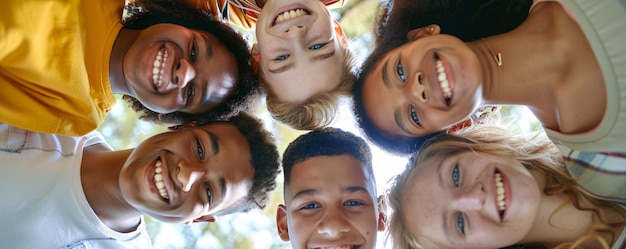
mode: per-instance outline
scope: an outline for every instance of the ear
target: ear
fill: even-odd
[[[384,197],[385,196],[381,195],[377,198],[378,204],[378,211],[379,209],[378,215],[378,219],[377,228],[379,232],[383,232],[385,230],[385,226],[387,218],[387,213],[386,215],[387,208]]]
[[[251,61],[250,63],[254,71],[254,72],[258,74],[259,70],[260,56],[260,51],[258,47],[258,43],[254,43],[252,47],[250,52],[251,54]]]
[[[278,234],[283,241],[287,242],[290,240],[288,232],[287,215],[287,213],[285,205],[281,204],[279,204],[277,208],[276,219],[277,230]]]
[[[203,216],[197,218],[193,220],[193,223],[208,222],[215,222],[216,220],[214,216],[210,216],[207,215]]]
[[[473,121],[471,118],[467,118],[466,120],[461,121],[461,122],[456,124],[449,128],[447,132],[449,133],[453,133],[465,128],[470,127],[473,125]]]
[[[343,30],[341,25],[337,20],[333,20],[335,33],[337,38],[340,43],[341,44],[346,47],[348,46],[348,41],[346,36]]]
[[[198,122],[196,121],[192,121],[184,124],[173,126],[168,127],[168,130],[177,130],[184,129],[192,127],[196,127],[198,124]]]
[[[407,33],[407,39],[411,41],[415,40],[432,35],[435,35],[440,34],[440,28],[437,24],[432,24],[427,26],[415,29],[412,30]]]

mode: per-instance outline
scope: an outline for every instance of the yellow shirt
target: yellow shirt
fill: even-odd
[[[118,33],[122,27],[120,22],[124,0],[71,0],[67,1],[57,0],[42,1],[20,0],[4,0],[0,12],[0,121],[15,126],[32,131],[76,136],[85,134],[97,128],[115,103],[109,80],[109,61],[112,47]]]

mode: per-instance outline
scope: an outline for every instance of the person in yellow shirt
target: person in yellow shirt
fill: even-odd
[[[239,33],[213,16],[180,2],[156,0],[146,2],[146,9],[124,4],[124,0],[82,1],[26,1],[4,0],[0,13],[0,94],[0,121],[30,131],[76,136],[83,135],[97,128],[115,103],[114,94],[123,94],[145,120],[170,124],[179,124],[193,120],[200,121],[228,117],[250,107],[260,92],[257,78],[250,65],[249,45]],[[131,17],[122,22],[122,13],[125,7]]]

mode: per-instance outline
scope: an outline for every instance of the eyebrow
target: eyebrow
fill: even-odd
[[[220,177],[218,181],[221,189],[221,202],[225,201],[224,200],[224,196],[226,195],[227,189],[227,188],[224,177]]]
[[[408,134],[412,134],[411,133],[407,128],[402,121],[401,110],[400,112],[399,108],[395,108],[394,113],[394,120],[397,126],[404,132]],[[387,70],[390,59],[388,58],[387,57],[383,65],[381,74],[383,83],[387,89],[390,89],[391,85],[389,81],[389,78],[387,74],[388,72]]]
[[[206,46],[206,55],[207,59],[210,59],[212,56],[212,47],[209,41],[209,37],[204,34],[202,34],[201,37],[202,37],[204,42]]]
[[[384,84],[387,88],[390,88],[389,77],[388,79],[387,73],[387,69],[389,62],[389,58],[386,58],[386,60],[383,65],[382,72],[381,77],[382,75],[382,80]]]
[[[394,120],[397,126],[403,131],[408,134],[412,134],[411,133],[407,128],[402,121],[402,118],[401,111],[399,108],[395,108],[394,113]]]
[[[306,195],[311,196],[316,194],[320,192],[319,190],[315,189],[306,189],[301,191],[300,191],[293,196],[292,199],[296,199]]]
[[[334,47],[333,50],[327,53],[317,55],[310,59],[312,60],[309,61],[313,62],[317,62],[331,57],[335,55],[336,54],[336,50]],[[294,67],[295,63],[290,63],[276,69],[268,69],[269,72],[274,74],[281,73],[290,69]]]
[[[352,186],[344,188],[342,192],[347,192],[351,193],[360,192],[365,192],[369,194],[369,192],[365,187],[359,186]]]
[[[448,212],[444,211],[442,217],[442,222],[443,226],[442,228],[445,235],[448,240],[451,241],[448,224],[447,222],[449,219]],[[444,181],[442,169],[443,165],[442,165],[444,160],[440,160],[439,165],[437,167],[437,173],[439,181],[438,180],[439,187],[443,189],[445,187],[444,185]]]
[[[220,150],[217,136],[210,131],[206,131],[210,140],[211,144],[211,148],[213,152],[213,155],[217,155],[219,153],[219,149]]]
[[[206,84],[203,84],[202,89],[202,91],[199,105],[203,105],[201,104],[208,102],[208,98],[207,91],[208,85],[210,84],[207,80]]]
[[[319,189],[303,189],[305,190],[300,191],[293,196],[291,200],[294,200],[301,197],[306,195],[311,196],[317,194],[321,192]],[[355,193],[356,192],[364,192],[369,194],[369,192],[365,187],[359,186],[349,186],[341,189],[341,192]]]

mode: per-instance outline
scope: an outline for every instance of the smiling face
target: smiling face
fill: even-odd
[[[335,248],[358,249],[373,249],[376,243],[377,224],[376,201],[373,183],[367,180],[366,174],[361,162],[347,155],[339,156],[321,156],[310,158],[295,165],[291,172],[291,180],[289,185],[285,187],[286,207],[281,205],[277,212],[277,222],[282,240],[291,240],[292,248]]]
[[[533,223],[539,212],[541,193],[538,183],[528,170],[516,160],[502,158],[479,152],[463,152],[446,158],[437,157],[427,160],[411,173],[401,206],[405,215],[403,218],[414,237],[432,244],[438,248],[500,248],[520,242],[532,229]]]
[[[444,130],[468,117],[478,106],[482,100],[482,75],[478,59],[472,50],[456,37],[435,34],[407,43],[387,53],[372,70],[363,83],[363,103],[367,114],[378,128],[389,134],[407,137],[413,137],[422,136]]]
[[[204,215],[209,215],[224,210],[243,198],[247,195],[251,185],[254,171],[250,162],[249,146],[245,138],[234,126],[227,124],[211,124],[198,127],[186,128],[178,131],[168,132],[151,137],[139,145],[131,154],[120,174],[120,186],[123,195],[127,202],[141,212],[158,220],[169,222],[189,221]]]
[[[329,12],[321,1],[315,0],[270,0],[265,5],[259,16],[256,26],[256,34],[258,42],[253,48],[253,54],[260,54],[259,66],[263,77],[278,99],[285,102],[301,102],[318,93],[331,91],[339,85],[343,68],[345,43],[343,36],[338,36],[337,32],[342,33],[340,27],[336,30]]]
[[[136,98],[149,109],[156,112],[165,114],[177,111],[194,114],[203,113],[212,109],[218,105],[232,93],[237,83],[237,67],[235,59],[226,47],[214,36],[206,32],[192,30],[178,25],[161,23],[151,26],[142,31],[128,50],[123,59],[123,72],[131,95]]]

